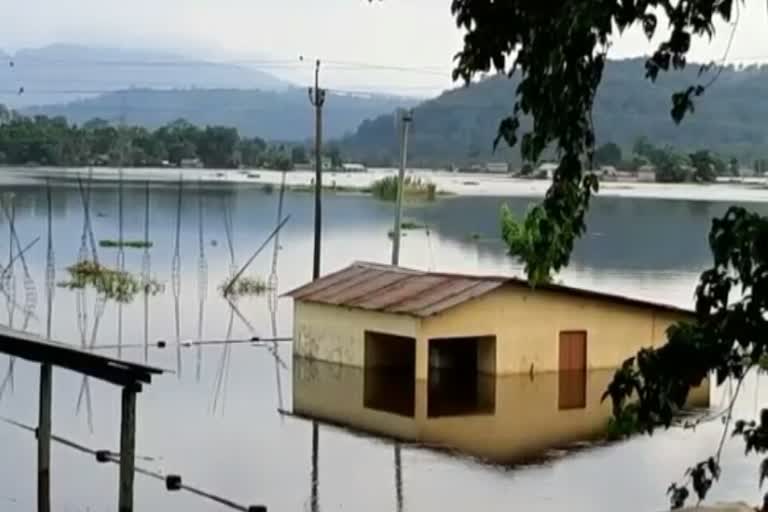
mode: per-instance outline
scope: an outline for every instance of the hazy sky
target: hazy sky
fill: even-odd
[[[425,95],[450,86],[451,58],[460,47],[462,34],[455,26],[450,10],[450,0],[327,0],[54,0],[26,0],[19,2],[1,0],[10,6],[4,10],[0,47],[9,50],[58,43],[71,43],[117,47],[159,48],[224,60],[249,58],[283,59],[287,64],[261,63],[264,70],[295,81],[306,82],[311,79],[311,65],[298,63],[299,54],[312,59],[319,57],[330,63],[323,75],[326,85],[349,88],[394,90]],[[768,61],[768,11],[765,0],[746,0],[730,53],[730,61]],[[700,42],[694,48],[693,57],[700,60],[721,59],[732,28],[724,24],[713,43]],[[639,31],[633,31],[615,43],[611,54],[616,57],[641,55],[648,52],[650,45]],[[364,69],[351,66],[330,65],[331,61],[366,62],[384,66],[418,67],[422,72]]]

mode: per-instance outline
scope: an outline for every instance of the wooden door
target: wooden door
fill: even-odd
[[[586,407],[586,359],[587,339],[586,332],[560,332],[559,357],[560,361],[558,374],[559,394],[558,405],[560,410],[581,409]]]
[[[585,331],[567,331],[560,333],[559,346],[559,371],[586,370],[587,335]]]

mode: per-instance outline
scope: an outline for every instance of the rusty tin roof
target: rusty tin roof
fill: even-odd
[[[505,285],[530,287],[528,282],[519,278],[503,276],[481,276],[419,271],[406,268],[367,262],[356,262],[351,265],[284,294],[295,300],[384,312],[424,317],[431,316],[488,293]],[[642,307],[688,315],[694,314],[691,310],[623,296],[553,284],[537,285],[537,290],[545,290],[628,305]]]

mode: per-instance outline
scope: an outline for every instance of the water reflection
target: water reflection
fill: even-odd
[[[291,335],[291,305],[278,295],[311,279],[312,195],[286,192],[281,215],[278,197],[253,188],[186,182],[180,207],[178,184],[124,183],[123,191],[125,239],[152,241],[151,249],[125,251],[125,269],[147,282],[151,276],[171,290],[124,305],[123,357],[174,370],[180,348],[185,375],[160,378],[142,394],[138,447],[162,461],[162,469],[182,473],[185,479],[241,502],[266,502],[272,510],[464,511],[482,502],[484,510],[620,510],[629,500],[643,510],[661,510],[666,501],[663,490],[692,460],[706,458],[721,435],[720,424],[690,432],[661,432],[543,468],[510,472],[429,451],[406,449],[411,442],[495,456],[526,459],[514,446],[550,445],[588,437],[590,420],[598,432],[605,421],[591,418],[602,383],[593,374],[583,375],[583,386],[570,379],[521,379],[514,394],[504,382],[486,379],[448,393],[412,382],[360,374],[349,384],[347,374],[297,366],[292,379],[314,379],[319,389],[298,384],[297,404],[326,409],[322,418],[404,441],[400,444],[383,443],[311,422],[284,419],[274,409],[291,408],[290,345],[274,343],[203,346],[200,385],[196,377],[197,347],[191,341]],[[710,218],[722,205],[695,206],[667,201],[615,199],[596,202],[589,230],[564,278],[568,283],[687,305],[702,262],[710,261],[705,240]],[[13,241],[16,282],[14,325],[23,325],[22,251],[42,300],[48,268],[59,272],[76,261],[82,244],[84,258],[114,265],[114,256],[92,243],[118,231],[117,184],[94,183],[78,191],[77,183],[52,182],[50,208],[45,186],[10,186],[15,205],[14,224],[23,244],[40,235],[41,242],[25,251]],[[405,214],[430,226],[430,230],[412,231],[403,240],[402,258],[404,266],[476,273],[506,273],[521,270],[496,241],[469,242],[468,231],[497,236],[499,198],[452,198]],[[336,270],[355,260],[386,261],[390,252],[391,205],[364,197],[328,194],[323,200],[328,214],[324,234],[324,273]],[[84,387],[79,375],[56,372],[54,433],[96,448],[114,448],[119,431],[114,390],[93,380]],[[54,338],[115,353],[119,330],[117,305],[86,289],[82,335],[76,313],[79,291],[59,288],[45,298],[51,302],[50,330]],[[52,491],[61,510],[110,510],[115,504],[113,473],[86,456],[58,451]],[[34,437],[0,426],[3,430],[0,496],[16,496],[21,511],[34,509]],[[254,270],[276,284],[274,293],[240,299],[233,308],[210,283],[221,283],[238,270],[237,261],[269,235],[279,217],[292,216],[272,248],[254,261]],[[15,370],[15,395],[9,385],[0,401],[0,415],[35,423],[37,367],[19,360]],[[206,512],[218,509],[203,499],[164,491],[163,485],[137,477],[137,502],[142,510],[183,510]],[[741,499],[752,496],[754,463],[743,463],[743,447],[736,442],[728,457],[729,471],[719,489]],[[198,284],[201,213],[208,274],[207,295]],[[10,241],[8,219],[0,212],[0,251],[7,263]],[[43,317],[29,320],[30,331],[45,333],[50,329]],[[578,419],[586,425],[562,432],[554,424]],[[754,412],[757,394],[749,387],[746,416]],[[567,498],[551,481],[572,481]],[[85,414],[91,401],[96,424],[92,433]],[[175,268],[178,272],[179,298],[171,294]],[[45,239],[49,232],[56,259],[49,259]],[[9,359],[1,357],[0,380],[5,374]],[[202,298],[204,319],[201,333],[198,315]],[[81,399],[81,416],[74,415],[77,398]],[[52,211],[52,229],[47,232],[48,211]],[[449,386],[449,377],[434,378]],[[168,339],[165,350],[156,344]]]
[[[431,375],[428,382],[414,381],[411,375],[384,373],[294,357],[294,412],[300,415],[416,444],[460,452],[499,464],[515,464],[544,456],[552,449],[601,438],[604,434],[611,411],[610,403],[600,400],[615,370],[551,373],[501,377],[479,376],[468,380],[466,376],[440,370]],[[689,406],[706,407],[709,403],[709,386],[694,391]]]

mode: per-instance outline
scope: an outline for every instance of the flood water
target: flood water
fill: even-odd
[[[21,247],[39,239],[14,266],[15,295],[0,298],[0,322],[43,335],[47,330],[49,289],[52,293],[51,337],[79,346],[95,338],[97,347],[122,344],[121,357],[143,362],[148,341],[147,362],[174,372],[159,377],[139,395],[137,445],[138,467],[182,475],[184,482],[243,505],[263,504],[275,511],[312,510],[314,495],[318,510],[414,511],[519,510],[662,510],[667,505],[665,490],[689,465],[713,454],[721,432],[719,421],[688,432],[680,429],[538,460],[550,447],[595,437],[603,416],[588,406],[581,419],[560,410],[552,392],[560,383],[537,377],[533,382],[512,379],[480,386],[476,402],[434,410],[417,437],[404,435],[416,422],[387,397],[387,384],[353,372],[293,361],[289,343],[261,346],[247,344],[176,348],[176,341],[292,336],[292,303],[278,295],[310,280],[312,268],[312,195],[288,192],[283,209],[290,219],[280,234],[276,273],[277,293],[239,299],[236,311],[221,297],[220,284],[259,247],[277,224],[278,194],[251,187],[184,183],[179,217],[177,187],[153,183],[149,203],[151,250],[125,248],[125,269],[140,274],[143,268],[166,287],[145,304],[143,293],[123,307],[108,300],[101,315],[94,293],[56,287],[83,250],[84,210],[77,184],[57,181],[52,187],[52,233],[49,253],[47,187],[42,183],[4,186],[0,192],[14,193],[15,225]],[[688,307],[698,274],[710,262],[705,238],[712,218],[723,213],[728,203],[602,197],[593,203],[589,234],[578,244],[570,267],[558,278],[566,283]],[[429,230],[408,231],[403,239],[401,264],[415,268],[458,272],[519,274],[521,270],[497,240],[499,206],[505,201],[522,213],[530,198],[454,197],[430,205],[408,206],[404,218],[428,224]],[[322,268],[329,273],[357,260],[388,262],[391,248],[392,205],[363,196],[326,194]],[[118,450],[120,390],[91,379],[78,407],[82,377],[60,370],[54,371],[53,434],[95,449]],[[92,457],[55,443],[52,454],[52,500],[55,511],[108,511],[117,508],[117,466],[97,464]],[[35,509],[36,446],[33,433],[0,422],[0,511],[27,511]],[[0,417],[36,425],[38,366],[18,360],[0,398]],[[757,458],[744,459],[742,446],[736,441],[726,447],[723,477],[712,498],[758,500]],[[169,493],[159,480],[136,476],[136,510],[217,511],[226,507],[186,492]],[[94,240],[119,239],[119,188],[113,183],[93,183],[90,208]],[[127,183],[123,187],[123,238],[145,239],[145,186]],[[320,423],[317,427],[317,452],[313,453],[313,422],[279,411],[324,414],[330,418],[335,407],[372,435]],[[754,376],[744,386],[737,413],[752,416],[766,395],[765,382]],[[269,280],[275,255],[270,244],[254,261],[248,273]],[[590,374],[585,400],[601,411],[597,394],[610,375]],[[0,262],[8,264],[10,222],[3,214],[0,223]],[[732,391],[728,385],[712,390],[711,407],[716,412]],[[119,250],[98,247],[99,261],[118,267]],[[478,407],[474,423],[458,423],[468,407]],[[414,389],[413,409],[422,407],[425,390]],[[4,381],[10,360],[0,355],[0,386]],[[750,203],[749,207],[768,215],[767,204]],[[152,348],[160,339],[169,341],[168,349]],[[50,259],[56,276],[46,272]],[[117,357],[117,348],[101,350]],[[393,437],[414,441],[395,444]]]

